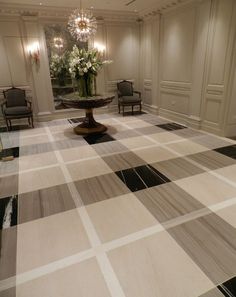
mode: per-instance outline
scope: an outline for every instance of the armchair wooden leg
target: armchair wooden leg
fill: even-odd
[[[134,106],[132,104],[132,115],[134,115],[134,110],[133,112]]]
[[[9,124],[7,119],[5,119],[6,124],[7,128],[7,131],[11,130],[10,129]]]
[[[140,104],[140,114],[142,111],[142,104]]]
[[[34,128],[34,125],[33,116],[32,114],[31,119],[32,128]]]
[[[29,126],[31,126],[31,123],[30,118],[29,116],[28,121]]]
[[[11,120],[9,120],[10,126],[10,130],[12,130],[12,125]]]
[[[120,104],[118,104],[119,113],[120,115]]]
[[[124,115],[124,104],[123,106],[123,117]]]

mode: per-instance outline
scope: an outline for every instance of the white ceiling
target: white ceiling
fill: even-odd
[[[147,9],[147,8],[152,7],[164,2],[166,1],[161,0],[136,0],[128,6],[126,5],[133,0],[82,0],[82,8],[89,8],[93,7],[95,9],[109,10],[130,11],[140,12]],[[61,7],[79,7],[80,0],[0,0],[1,3],[11,4],[34,5],[48,6]]]

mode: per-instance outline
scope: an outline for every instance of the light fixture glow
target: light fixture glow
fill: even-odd
[[[101,44],[102,43],[95,42],[94,44],[94,48],[96,48],[99,52],[103,54],[104,53],[106,49],[105,45]]]
[[[38,64],[40,57],[39,44],[38,42],[34,42],[32,43],[27,46],[27,50],[30,58],[31,58],[31,60],[37,64]]]
[[[54,45],[57,49],[62,49],[64,46],[64,42],[63,38],[59,37],[56,37],[53,39]]]
[[[78,40],[84,42],[86,42],[96,33],[97,29],[97,23],[96,19],[90,11],[88,11],[81,9],[75,9],[71,15],[70,15],[68,23],[68,28],[73,37],[74,37]]]

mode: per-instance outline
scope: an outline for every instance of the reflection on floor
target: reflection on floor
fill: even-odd
[[[7,297],[109,297],[212,297],[235,296],[236,256],[236,142],[193,130],[156,116],[145,113],[139,116],[98,115],[97,119],[109,127],[107,133],[99,136],[82,137],[74,134],[72,129],[81,119],[59,120],[42,124],[35,129],[17,130],[10,133],[2,131],[1,136],[4,149],[3,154],[12,154],[16,157],[13,161],[0,163],[0,232],[1,236],[0,271],[0,297]]]

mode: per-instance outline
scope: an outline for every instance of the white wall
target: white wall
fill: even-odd
[[[202,1],[193,1],[193,3],[183,7],[164,13],[160,17],[160,24],[161,30],[152,31],[150,27],[153,20],[157,20],[157,16],[144,22],[142,32],[142,61],[144,72],[143,78],[145,102],[148,106],[156,107],[161,115],[182,122],[186,123],[192,127],[199,128],[221,135],[227,135],[226,124],[228,116],[227,107],[230,101],[231,90],[236,83],[229,84],[231,75],[233,45],[236,29],[236,17],[235,13],[236,7],[236,2],[233,0],[204,0]],[[156,66],[159,70],[159,75],[155,79],[148,65],[153,64],[150,60],[151,55],[150,50],[154,38],[159,38],[159,51],[155,49],[157,62],[159,56],[159,64]],[[148,79],[153,87],[155,85],[159,86],[159,93],[157,97],[151,92],[145,91],[145,84]],[[233,116],[229,116],[234,118],[234,122],[236,125],[236,108]],[[233,110],[228,108],[229,112]],[[234,133],[236,136],[236,129]]]
[[[13,17],[1,17],[0,22],[0,100],[2,97],[2,90],[6,89],[12,86],[25,88],[32,97],[34,113],[38,119],[51,119],[55,117],[63,113],[54,110],[53,98],[44,32],[43,26],[46,21],[35,16],[15,16]],[[116,83],[122,79],[131,79],[139,88],[139,43],[140,39],[139,32],[139,25],[134,21],[129,21],[119,22],[115,21],[100,21],[98,27],[98,31],[94,41],[101,43],[106,46],[105,58],[115,61],[112,65],[108,66],[99,74],[98,81],[98,91],[101,93],[107,91],[116,92]],[[27,50],[27,46],[38,41],[40,50],[40,62],[39,67],[31,62]],[[59,22],[56,17],[54,23]],[[66,26],[66,19],[60,21],[60,22],[64,21]],[[54,18],[50,18],[51,23]],[[116,105],[116,100],[112,103]]]

